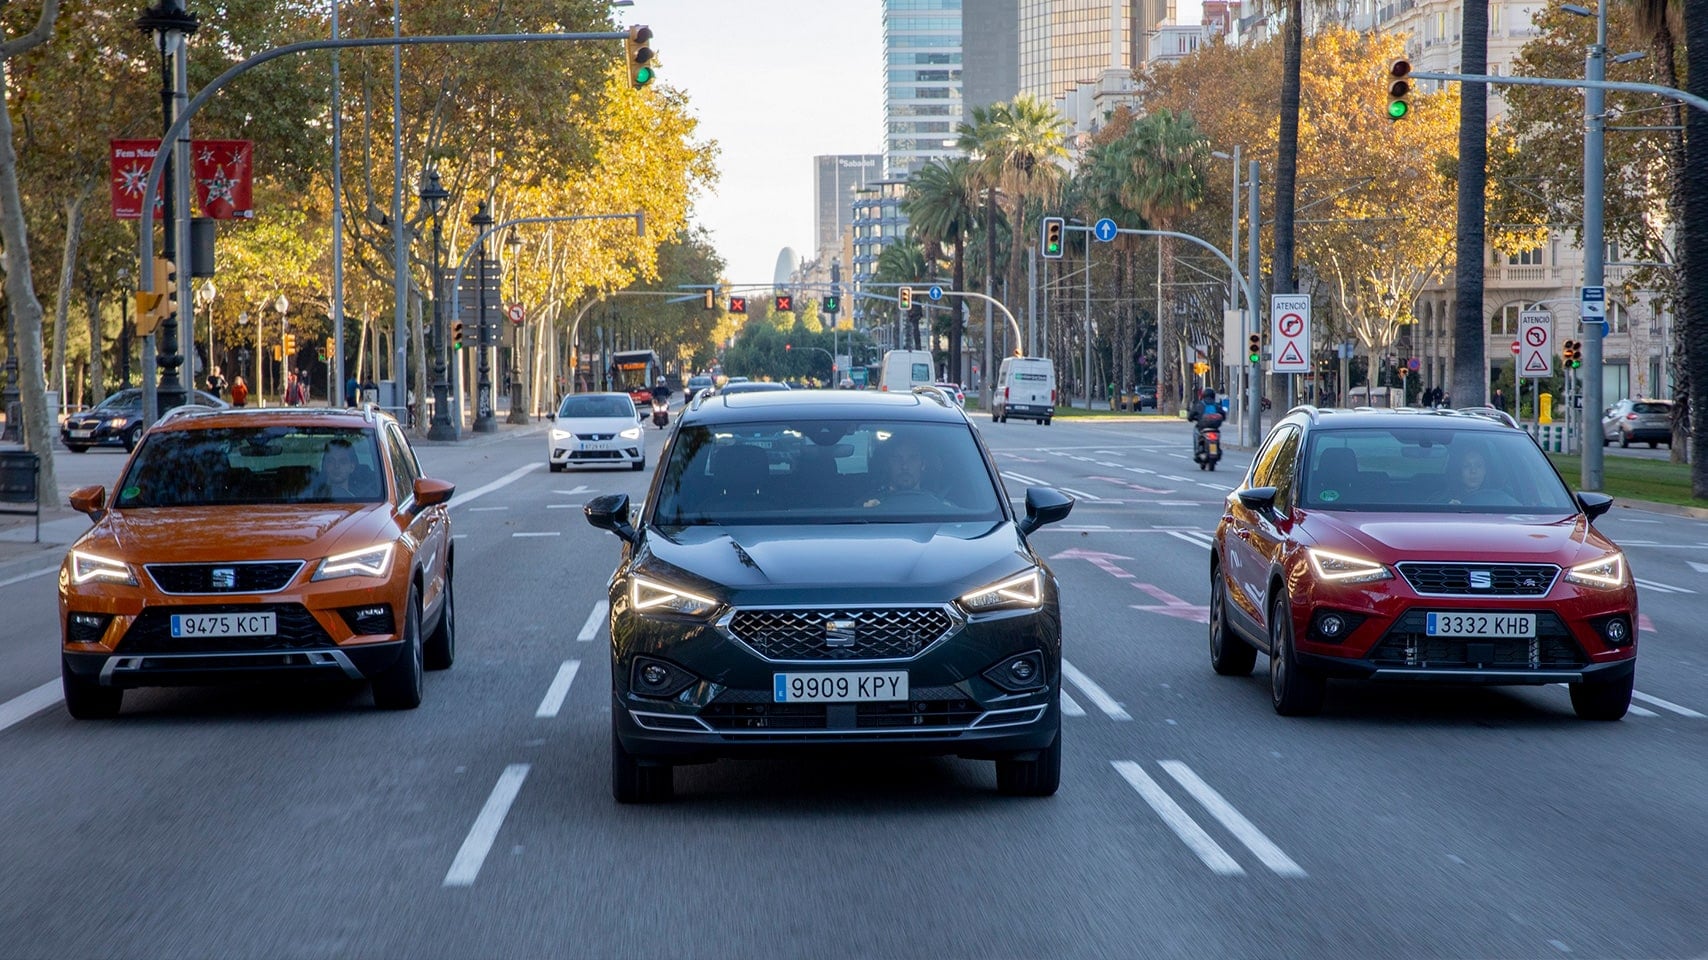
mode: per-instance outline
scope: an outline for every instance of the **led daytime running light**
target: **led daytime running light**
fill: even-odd
[[[1624,558],[1622,554],[1613,554],[1596,560],[1576,565],[1570,568],[1566,576],[1567,581],[1580,585],[1603,588],[1622,588],[1626,582]]]
[[[99,580],[135,585],[136,581],[127,563],[93,554],[74,550],[71,554],[73,583],[78,584]]]
[[[1392,575],[1384,565],[1365,559],[1313,548],[1307,550],[1315,575],[1325,580],[1342,583],[1356,583],[1391,579]]]
[[[637,612],[650,610],[692,615],[702,615],[718,607],[718,601],[686,591],[672,585],[636,576],[631,579],[631,602]]]
[[[969,610],[975,612],[1005,607],[1036,607],[1042,602],[1042,580],[1041,573],[1036,567],[1025,572],[960,597],[960,603]]]
[[[395,544],[387,543],[382,545],[344,553],[325,558],[313,579],[320,580],[352,576],[382,577],[387,573]]]

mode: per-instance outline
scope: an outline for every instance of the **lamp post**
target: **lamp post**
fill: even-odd
[[[442,221],[440,211],[449,194],[442,185],[436,168],[427,171],[418,195],[433,219],[432,286],[432,315],[434,352],[433,367],[433,411],[428,438],[436,440],[456,440],[461,426],[451,419],[447,376],[449,363],[448,352],[448,336],[442,312],[443,279],[440,261],[442,244]]]
[[[484,235],[493,222],[486,201],[481,201],[469,222],[482,237],[478,253],[477,276],[477,340],[479,349],[477,365],[476,408],[471,430],[478,433],[496,432],[497,427],[493,409],[493,397],[489,351],[493,341],[488,325],[485,281],[487,259]]]
[[[122,389],[128,389],[130,385],[130,333],[128,309],[130,297],[121,297],[121,329],[119,335],[120,354],[119,359]],[[129,289],[130,272],[128,268],[120,268],[117,273],[120,290]]]
[[[506,421],[511,424],[524,425],[528,423],[527,412],[524,408],[523,389],[520,364],[520,355],[522,350],[524,322],[512,318],[511,324],[513,329],[510,371],[510,410]],[[514,304],[519,308],[522,302],[520,250],[524,242],[516,230],[512,228],[506,241],[510,252],[509,257],[513,264],[514,290]]]
[[[288,312],[289,302],[287,296],[281,293],[274,301],[273,306],[280,316],[280,358],[281,367],[278,382],[281,394],[281,402],[283,402],[285,385],[289,378],[289,367],[292,359],[285,350],[286,317]]]
[[[138,16],[134,26],[151,35],[160,58],[163,130],[170,129],[180,107],[179,100],[187,98],[187,39],[199,28],[199,20],[185,9],[183,0],[161,0]],[[170,154],[165,179],[171,188],[165,190],[163,254],[177,264],[180,309],[190,279],[189,260],[189,132],[186,124],[174,142],[160,144]],[[155,361],[161,372],[156,393],[156,410],[168,410],[185,402],[186,390],[178,371],[185,358],[179,353],[178,309],[166,315],[159,328],[160,351]]]
[[[1603,287],[1606,251],[1604,230],[1605,132],[1605,90],[1593,86],[1584,90],[1585,130],[1583,176],[1584,183],[1582,244],[1584,253],[1583,287]],[[1581,324],[1584,357],[1583,380],[1583,437],[1599,436],[1603,399],[1603,325]],[[1593,13],[1596,18],[1596,35],[1586,54],[1585,80],[1604,81],[1607,49],[1607,0],[1599,0]],[[1584,491],[1601,491],[1604,485],[1604,457],[1600,443],[1584,442],[1582,450],[1580,485]],[[1576,4],[1564,4],[1561,9],[1580,16],[1592,16],[1590,9]]]
[[[1220,151],[1212,151],[1212,157],[1231,160],[1233,168],[1233,181],[1231,205],[1230,257],[1237,264],[1239,260],[1239,231],[1242,145],[1235,145],[1231,155]],[[1251,364],[1242,361],[1232,363],[1237,381],[1232,386],[1237,397],[1245,397],[1244,382],[1250,372]],[[1239,293],[1240,278],[1235,270],[1230,277],[1229,292],[1229,308],[1237,310],[1240,302]],[[1251,318],[1254,314],[1254,305],[1248,303],[1248,309],[1242,316],[1240,350],[1245,349],[1243,342],[1253,329]],[[1224,365],[1239,358],[1224,357]],[[1242,417],[1242,432],[1245,432],[1244,421],[1249,418]]]
[[[206,343],[206,370],[211,371],[214,357],[212,304],[217,295],[217,289],[211,279],[207,279],[195,289],[195,306],[207,309],[208,336]],[[195,334],[193,321],[190,338],[192,356],[191,365],[192,370],[191,385],[193,387],[197,365],[194,355]]]

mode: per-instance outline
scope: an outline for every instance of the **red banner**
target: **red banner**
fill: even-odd
[[[195,194],[202,216],[218,219],[253,218],[252,195],[253,143],[245,140],[193,140],[191,144],[191,168]],[[159,148],[159,139],[111,140],[111,198],[113,214],[117,219],[138,219],[141,215],[142,192],[148,169]],[[157,195],[155,202],[155,217],[163,214],[163,200]]]

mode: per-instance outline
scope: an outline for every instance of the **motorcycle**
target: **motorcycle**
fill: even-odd
[[[1216,463],[1221,459],[1220,430],[1225,417],[1218,413],[1206,412],[1199,417],[1194,434],[1194,461],[1199,464],[1201,470],[1214,471]]]
[[[654,398],[651,403],[651,410],[652,422],[661,429],[667,427],[670,421],[668,406],[668,401],[662,398]]]

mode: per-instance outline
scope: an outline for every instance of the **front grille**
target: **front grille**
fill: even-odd
[[[302,604],[234,605],[149,607],[132,623],[116,649],[118,654],[217,653],[244,651],[317,649],[334,646],[332,639]],[[252,613],[267,611],[275,612],[277,633],[273,636],[175,638],[171,636],[170,618],[173,614]]]
[[[620,459],[622,455],[621,451],[578,451],[569,452],[568,458],[573,460],[588,459]]]
[[[914,607],[841,610],[741,609],[729,617],[727,628],[731,635],[768,659],[782,661],[841,661],[906,659],[917,655],[952,629],[955,623],[943,607]]]
[[[607,441],[615,438],[616,434],[612,433],[599,433],[579,434],[574,435],[579,439],[585,441]]]
[[[877,730],[887,729],[910,730],[968,726],[984,712],[971,699],[937,700],[915,699],[910,701],[892,701],[829,705],[817,704],[733,703],[718,702],[706,705],[699,717],[716,730],[769,730],[783,732],[841,729]],[[831,724],[832,711],[841,707],[838,724]],[[852,725],[848,724],[850,706]]]
[[[1448,563],[1406,562],[1398,564],[1401,573],[1416,592],[1423,595],[1496,597],[1507,596],[1544,596],[1549,592],[1560,569],[1552,564],[1475,563],[1458,562]]]
[[[1431,637],[1425,634],[1427,611],[1413,609],[1397,621],[1370,652],[1366,659],[1378,666],[1429,668],[1576,669],[1585,666],[1588,661],[1559,616],[1549,611],[1537,611],[1537,637],[1494,639]]]
[[[173,564],[145,564],[148,574],[162,591],[173,594],[263,593],[281,590],[291,582],[304,565],[304,560],[270,562],[191,563]]]

